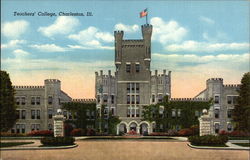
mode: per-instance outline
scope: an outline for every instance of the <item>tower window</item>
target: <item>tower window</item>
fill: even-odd
[[[136,104],[140,104],[140,96],[138,95],[136,95]]]
[[[126,64],[126,72],[130,73],[131,69],[131,65],[130,64]]]
[[[135,66],[136,68],[136,72],[139,72],[140,70],[140,64],[136,64]]]
[[[152,95],[152,103],[156,102],[155,101],[155,95]]]
[[[219,96],[215,96],[214,104],[215,102],[215,104],[219,104],[220,103],[219,98]]]
[[[215,117],[215,118],[219,118],[219,109],[215,109],[214,113]]]
[[[52,104],[53,100],[52,96],[49,96],[48,99],[48,104]]]
[[[139,88],[139,83],[136,83],[136,93],[139,93],[140,87]]]
[[[232,110],[230,109],[229,108],[227,112],[228,118],[232,118]]]

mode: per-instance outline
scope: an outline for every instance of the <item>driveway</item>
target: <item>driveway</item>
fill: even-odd
[[[187,146],[187,142],[167,142],[151,141],[123,141],[116,140],[110,141],[106,140],[102,141],[82,141],[80,140],[76,142],[79,146],[76,148],[70,149],[48,150],[37,150],[1,151],[1,158],[4,160],[54,160],[141,160],[194,160],[247,160],[249,157],[249,151],[225,150],[213,150],[193,149]]]

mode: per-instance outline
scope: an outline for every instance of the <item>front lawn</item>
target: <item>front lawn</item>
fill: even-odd
[[[29,144],[33,144],[35,142],[0,142],[0,148],[7,147],[11,147],[16,146]]]
[[[232,144],[238,145],[244,147],[250,147],[250,143],[234,143]]]
[[[91,136],[93,137],[88,137],[85,139],[81,139],[86,141],[87,140],[169,140],[174,138],[166,137],[161,137],[149,136],[145,137],[144,135],[144,137],[138,136]]]

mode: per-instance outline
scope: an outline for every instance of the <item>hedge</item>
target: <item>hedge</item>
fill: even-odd
[[[188,138],[189,142],[193,145],[203,145],[207,146],[222,145],[226,145],[224,144],[228,141],[228,137],[226,136],[218,136],[210,135],[206,135],[204,136],[191,136]]]
[[[73,137],[43,137],[42,139],[41,137],[41,142],[43,145],[50,146],[60,146],[69,145],[73,145],[75,140]]]
[[[47,130],[39,130],[37,131],[32,131],[27,134],[29,136],[53,136],[53,131]]]

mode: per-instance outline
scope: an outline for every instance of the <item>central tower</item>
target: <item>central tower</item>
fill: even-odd
[[[151,73],[150,69],[151,53],[151,45],[152,25],[146,24],[141,26],[142,34],[143,39],[133,40],[123,40],[123,31],[114,31],[115,43],[115,61],[116,69],[115,76],[116,74],[117,98],[117,116],[119,116],[122,121],[129,123],[133,121],[138,122],[135,125],[129,126],[128,130],[134,129],[135,131],[140,127],[137,127],[141,120],[142,111],[142,107],[150,104],[150,83]]]

